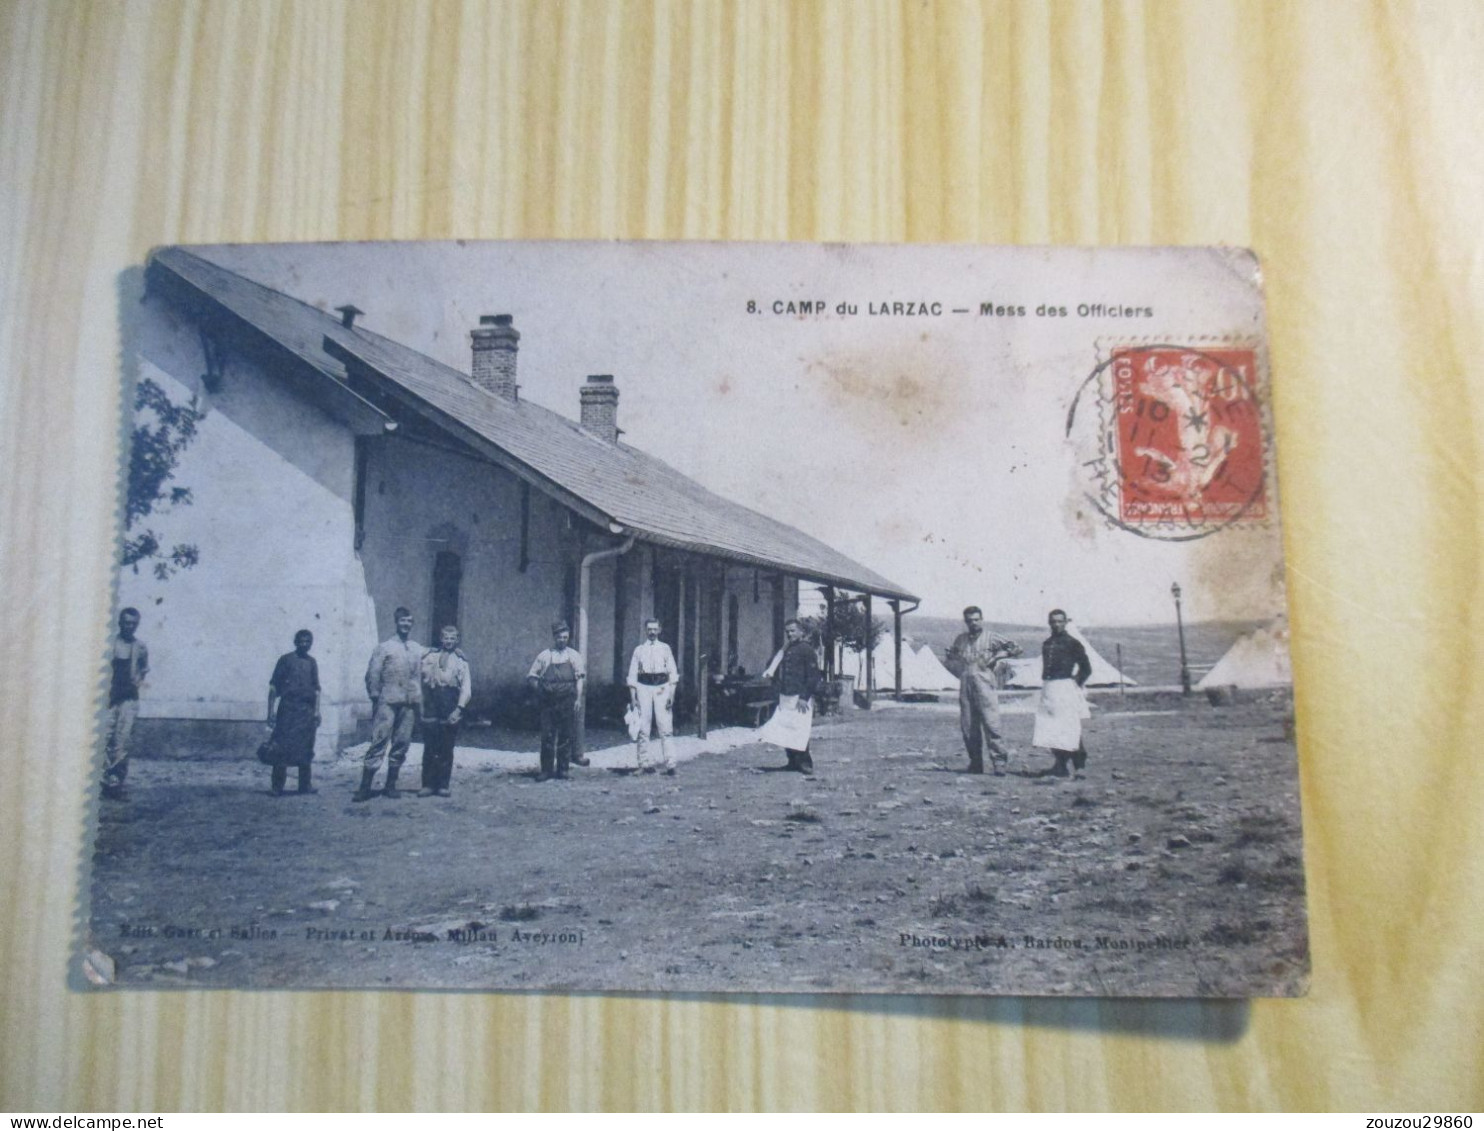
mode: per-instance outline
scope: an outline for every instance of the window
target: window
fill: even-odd
[[[726,669],[729,674],[739,666],[740,656],[738,639],[739,627],[739,602],[737,594],[733,593],[728,595],[727,608],[727,652]]]
[[[462,565],[460,555],[451,551],[441,551],[436,555],[433,574],[432,624],[428,627],[430,635],[434,640],[444,626],[458,625]]]
[[[354,442],[354,473],[353,496],[354,536],[354,548],[358,553],[363,545],[365,537],[366,485],[369,462],[369,437],[356,436]]]

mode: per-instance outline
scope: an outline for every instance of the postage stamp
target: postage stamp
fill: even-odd
[[[1102,358],[1075,398],[1067,428],[1072,435],[1079,407],[1098,422],[1097,453],[1085,461],[1092,501],[1110,523],[1147,538],[1189,541],[1232,526],[1259,525],[1268,520],[1271,443],[1258,345],[1251,343],[1101,342]]]
[[[612,243],[422,243],[162,247],[119,279],[122,451],[115,613],[99,631],[98,778],[78,971],[94,986],[1258,996],[1303,993],[1308,957],[1289,642],[1257,260],[1232,249],[1089,249]]]

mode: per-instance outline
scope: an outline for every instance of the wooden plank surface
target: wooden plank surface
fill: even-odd
[[[1484,532],[1484,362],[1484,11],[1472,4],[1057,3],[10,3],[0,6],[0,583],[7,604],[7,662],[0,666],[0,1109],[41,1111],[402,1107],[1330,1108],[1454,1111],[1484,1107]],[[1252,245],[1263,256],[1269,297],[1298,696],[1315,980],[1307,1000],[1237,1004],[885,998],[672,999],[469,994],[79,993],[65,989],[85,832],[99,624],[106,623],[116,434],[114,276],[163,242],[432,238],[589,237]]]

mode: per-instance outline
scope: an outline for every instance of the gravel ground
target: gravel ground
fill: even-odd
[[[955,713],[945,705],[893,706],[820,722],[814,736],[815,777],[760,771],[782,761],[778,751],[726,732],[707,753],[695,741],[676,778],[632,774],[624,750],[603,755],[569,782],[535,783],[523,754],[460,750],[451,797],[350,803],[359,767],[349,756],[316,766],[317,795],[270,797],[264,766],[208,760],[136,760],[128,802],[103,802],[93,869],[92,940],[98,964],[124,985],[531,988],[702,991],[869,991],[1242,996],[1302,992],[1308,966],[1295,753],[1284,732],[1290,701],[1278,698],[1215,709],[1201,700],[1158,711],[1099,706],[1088,728],[1089,768],[1080,782],[1049,777],[1050,757],[1029,747],[1030,714],[1004,717],[1015,755],[1008,777],[966,775]]]

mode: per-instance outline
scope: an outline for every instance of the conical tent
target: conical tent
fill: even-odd
[[[1102,656],[1077,628],[1068,624],[1067,633],[1083,644],[1092,667],[1092,673],[1085,686],[1094,687],[1123,686],[1128,687],[1137,686],[1137,681],[1123,674]],[[1041,672],[1042,661],[1039,655],[1028,656],[1010,661],[1011,671],[1007,686],[1014,688],[1037,688],[1042,685]]]
[[[1024,657],[1007,661],[1010,670],[1003,686],[1010,688],[1036,688],[1042,685],[1041,674],[1042,660],[1038,657]]]
[[[895,671],[891,641],[882,641],[872,653],[875,677],[874,687],[879,690],[892,690],[895,686]],[[845,646],[841,652],[840,675],[852,677],[858,690],[867,687],[866,674],[866,654]],[[908,649],[904,643],[903,654],[905,666]]]
[[[903,646],[904,688],[909,687],[915,690],[943,690],[957,687],[959,681],[939,660],[930,647],[925,644],[915,651]]]
[[[941,663],[927,644],[915,649],[904,640],[902,650],[902,690],[933,691],[956,688],[957,680]],[[896,686],[893,650],[888,641],[885,646],[878,646],[873,653],[875,669],[875,688],[879,691],[890,691]],[[857,688],[865,688],[865,654],[848,648],[843,650],[840,674],[855,677]]]
[[[887,690],[894,689],[896,681],[893,648],[890,640],[884,640],[876,645],[873,654],[875,681],[874,686],[879,690]],[[904,643],[904,655],[907,649]]]
[[[1292,684],[1292,677],[1288,630],[1285,618],[1280,618],[1269,625],[1255,630],[1239,638],[1197,685],[1199,689],[1233,686],[1244,689],[1278,687]]]

